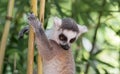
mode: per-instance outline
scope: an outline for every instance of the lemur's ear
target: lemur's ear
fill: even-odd
[[[56,17],[54,17],[54,27],[59,28],[61,26],[62,22],[62,20],[60,18]]]
[[[88,30],[89,29],[85,26],[80,25],[78,24],[79,31],[79,35],[81,35],[83,33],[87,32]]]

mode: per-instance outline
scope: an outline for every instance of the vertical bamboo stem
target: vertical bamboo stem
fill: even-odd
[[[1,42],[0,51],[0,74],[2,74],[2,70],[4,57],[6,47],[7,39],[10,27],[10,22],[11,24],[10,17],[12,17],[12,13],[14,5],[14,0],[9,0],[8,9],[7,17],[7,21],[6,21],[3,33]]]
[[[40,0],[40,12],[39,10],[40,13],[39,18],[43,26],[44,21],[44,17],[45,9],[45,0]]]
[[[45,0],[40,0],[40,9],[39,13],[40,11],[39,18],[40,19],[42,26],[44,23],[44,18],[45,6]],[[40,55],[38,55],[38,74],[42,74],[42,59]]]
[[[34,33],[32,27],[30,26],[29,36],[28,47],[28,61],[27,65],[28,63],[27,68],[27,74],[33,74],[33,70],[34,62]],[[31,0],[31,5],[32,11],[37,17],[37,0]]]

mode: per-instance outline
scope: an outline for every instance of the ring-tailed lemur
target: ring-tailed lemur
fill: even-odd
[[[77,25],[77,24],[74,20],[70,18],[62,19],[55,17],[54,20],[54,24],[51,30],[48,31],[49,35],[46,35],[44,31],[41,26],[41,24],[38,19],[33,15],[35,14],[30,14],[28,17],[28,21],[31,26],[33,27],[35,34],[35,38],[37,46],[37,48],[39,52],[43,59],[43,74],[75,74],[75,66],[74,59],[72,54],[72,50],[70,48],[71,43],[75,42],[75,41],[82,33],[87,32],[87,27],[85,26]],[[19,34],[23,34],[24,31],[25,33],[25,30],[21,30],[23,31]],[[28,28],[27,29],[28,31]]]

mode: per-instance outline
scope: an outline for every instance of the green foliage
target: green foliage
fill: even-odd
[[[119,66],[120,60],[120,21],[119,23],[120,17],[120,0],[46,0],[45,15],[45,29],[47,26],[49,17],[57,16],[62,18],[66,17],[70,17],[76,20],[79,24],[83,24],[87,26],[89,30],[88,31],[88,32],[80,37],[77,42],[72,45],[74,46],[72,46],[76,64],[76,74],[85,74],[83,73],[90,74],[119,74],[120,64]],[[27,45],[28,39],[28,35],[25,35],[23,39],[19,40],[18,38],[18,34],[20,30],[21,29],[25,26],[27,25],[27,19],[26,15],[30,12],[31,8],[28,0],[15,0],[15,3],[14,14],[8,39],[7,42],[7,47],[5,56],[4,61],[4,67],[3,74],[14,74],[12,73],[19,74],[26,74],[27,56],[27,51],[28,43]],[[6,19],[5,19],[7,11],[8,0],[0,0],[0,38],[1,38],[4,27],[4,26]],[[89,45],[83,46],[83,41],[84,43],[83,37],[87,39],[88,39],[90,45],[96,44],[95,45],[93,49],[92,47],[93,51],[89,50],[86,49],[86,47],[90,48],[89,46]],[[35,66],[36,64],[36,56],[37,52],[35,52]],[[97,33],[96,35],[94,34],[97,27],[98,25]],[[96,39],[94,39],[94,36],[96,36]],[[88,71],[85,70],[88,68]],[[85,65],[88,64],[89,66]],[[95,40],[95,42],[92,41]]]

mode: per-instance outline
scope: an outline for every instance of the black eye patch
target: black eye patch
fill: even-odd
[[[72,38],[70,41],[70,43],[73,43],[76,39],[77,38]]]
[[[60,40],[63,41],[67,41],[67,37],[63,34],[60,34],[59,37]]]

